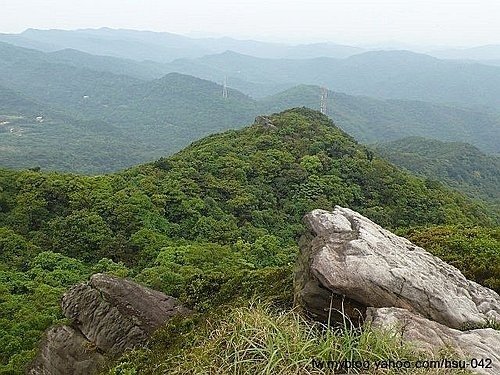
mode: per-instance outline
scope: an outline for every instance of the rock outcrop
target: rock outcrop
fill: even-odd
[[[484,324],[488,319],[500,321],[500,295],[465,278],[460,271],[405,239],[395,235],[354,211],[336,206],[333,212],[316,210],[306,215],[304,219],[311,233],[301,240],[301,249],[296,276],[296,301],[308,311],[321,318],[327,318],[331,304],[334,309],[341,310],[354,320],[365,315],[366,307],[399,307],[458,330],[468,324]]]
[[[128,348],[132,348],[145,343],[152,332],[173,316],[190,313],[177,300],[162,293],[142,286],[132,281],[103,274],[94,274],[89,281],[72,287],[63,297],[61,305],[65,316],[72,321],[72,326],[60,326],[51,328],[46,332],[39,355],[31,367],[29,374],[93,374],[104,361],[105,356],[115,357]]]
[[[66,374],[81,375],[86,375],[94,373],[98,371],[105,361],[104,357],[91,342],[86,339],[81,333],[69,326],[53,326],[45,334],[42,342],[40,351],[37,358],[28,372],[29,374],[52,375],[62,375]]]
[[[301,240],[295,280],[295,302],[316,319],[344,322],[347,317],[352,322],[361,324],[368,320],[375,326],[397,328],[404,339],[414,342],[418,348],[434,353],[448,345],[464,358],[489,359],[492,363],[492,368],[477,368],[472,370],[480,373],[491,374],[500,374],[500,331],[489,329],[478,329],[463,332],[459,330],[493,321],[500,322],[500,296],[495,292],[465,278],[459,270],[408,241],[391,233],[354,211],[336,206],[333,212],[316,210],[306,215],[304,219],[309,231]]]
[[[465,359],[470,370],[470,360],[473,358],[482,364],[474,369],[477,373],[496,375],[500,373],[500,331],[489,328],[466,331],[459,331],[412,313],[407,310],[398,308],[367,308],[367,320],[373,327],[394,330],[406,341],[412,342],[416,346],[432,355],[436,348],[451,347],[458,356]]]
[[[276,127],[272,122],[270,118],[266,116],[257,116],[255,119],[254,124],[263,126],[264,128],[269,129],[276,129]]]

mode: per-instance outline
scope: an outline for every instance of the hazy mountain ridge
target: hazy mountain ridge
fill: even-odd
[[[221,80],[226,75],[230,85],[243,91],[245,86],[240,86],[241,81],[265,85],[262,91],[255,90],[249,94],[257,97],[273,93],[269,84],[294,86],[298,84],[312,84],[325,86],[332,90],[354,95],[362,95],[392,99],[422,100],[462,106],[483,108],[498,112],[500,101],[500,67],[447,60],[442,60],[426,55],[405,51],[374,51],[352,56],[344,59],[319,58],[298,60],[284,59],[266,59],[243,55],[231,52],[189,60],[175,61],[167,65],[171,71],[194,75],[211,80]]]
[[[165,70],[162,64],[153,62],[139,62],[122,58],[118,58],[107,56],[100,56],[90,54],[73,49],[64,49],[49,53],[54,60],[62,63],[78,67],[83,67],[97,71],[105,71],[117,74],[121,74],[131,76],[140,79],[149,80],[159,78],[165,74]]]
[[[262,97],[299,84],[313,84],[326,86],[334,91],[357,95],[364,95],[383,98],[419,100],[435,102],[498,112],[500,101],[500,67],[449,60],[440,60],[430,56],[406,51],[373,51],[352,56],[345,59],[320,58],[306,59],[278,59],[260,58],[229,51],[214,55],[208,55],[194,59],[185,58],[166,64],[114,60],[110,58],[84,55],[69,51],[52,54],[60,59],[52,59],[51,62],[70,64],[76,67],[110,72],[116,74],[124,74],[145,79],[154,79],[170,72],[176,72],[191,75],[221,83],[227,77],[228,85],[255,97]],[[35,56],[35,51],[23,53]]]
[[[439,58],[454,59],[464,59],[481,61],[494,60],[500,60],[500,45],[491,44],[481,46],[465,48],[443,49],[431,51],[428,53]]]
[[[278,43],[249,40],[240,40],[226,37],[218,38],[193,38],[171,33],[119,29],[102,28],[98,29],[62,30],[45,30],[29,29],[19,34],[0,34],[0,39],[22,47],[34,48],[49,52],[64,49],[74,49],[93,54],[133,59],[138,61],[151,60],[159,62],[168,62],[178,58],[195,57],[231,50],[256,56],[278,58],[301,58],[326,56],[343,58],[364,51],[360,48],[332,43],[318,43],[291,45],[283,43]]]
[[[25,133],[3,134],[0,145],[10,151],[0,156],[1,165],[16,167],[33,167],[38,165],[42,168],[91,172],[111,171],[177,151],[191,142],[205,135],[248,123],[258,114],[274,112],[297,106],[319,107],[320,88],[316,86],[300,86],[261,100],[256,100],[229,87],[227,99],[222,98],[223,87],[215,83],[175,72],[151,81],[132,77],[147,65],[133,61],[85,54],[73,51],[62,51],[55,53],[44,53],[0,43],[0,66],[5,75],[0,76],[0,85],[20,94],[26,100],[18,105],[24,115],[30,117],[30,121],[24,123]],[[429,103],[356,97],[329,91],[328,112],[342,128],[357,139],[369,143],[382,140],[391,140],[414,135],[432,137],[443,140],[468,141],[489,152],[498,152],[499,120],[496,115]],[[278,64],[291,62],[301,69],[304,60],[277,60],[277,64],[273,69],[285,77]],[[230,51],[222,55],[244,62],[249,58]],[[259,72],[263,67],[256,65],[253,75],[262,74],[258,84],[265,83],[266,75]],[[20,114],[11,104],[9,110],[1,115]],[[34,117],[45,116],[45,122],[37,125]],[[92,70],[100,65],[104,71]],[[253,57],[251,61],[263,61]],[[116,74],[109,71],[128,73]],[[221,56],[211,56],[216,60]]]
[[[95,43],[99,40],[121,42],[138,42],[159,47],[170,46],[179,53],[185,53],[184,57],[214,53],[218,53],[229,50],[258,57],[298,59],[316,57],[328,57],[343,58],[371,50],[409,50],[417,52],[422,51],[427,54],[438,58],[464,60],[500,60],[500,45],[493,44],[468,47],[455,48],[414,46],[409,44],[395,42],[378,44],[373,44],[368,47],[360,47],[329,42],[316,42],[297,44],[274,42],[269,42],[247,39],[237,39],[229,37],[192,37],[166,32],[157,32],[126,29],[115,29],[104,27],[96,29],[61,30],[55,29],[48,30],[28,29],[18,34],[0,34],[0,39],[22,47],[33,48],[48,52],[67,48],[71,48],[99,55],[94,49],[86,50]],[[84,38],[94,38],[93,43],[85,44]],[[114,47],[108,46],[109,51],[106,55],[111,55]],[[101,52],[106,51],[105,46],[100,46]],[[131,56],[116,56],[126,58]]]

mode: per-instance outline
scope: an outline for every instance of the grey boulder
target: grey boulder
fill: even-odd
[[[301,241],[301,252],[299,256],[295,280],[295,294],[296,302],[312,314],[327,320],[331,310],[341,311],[354,321],[365,315],[366,307],[396,307],[403,308],[450,327],[458,329],[468,324],[483,324],[488,320],[500,321],[500,298],[497,293],[465,278],[460,271],[407,240],[388,231],[356,212],[349,209],[336,206],[333,212],[315,210],[305,216],[304,220],[310,231]]]
[[[71,320],[71,326],[58,326],[50,328],[45,334],[37,357],[28,371],[29,374],[91,374],[96,373],[106,358],[112,358],[120,355],[124,350],[145,344],[152,333],[174,316],[190,314],[189,310],[183,307],[177,300],[162,293],[140,285],[132,281],[104,274],[96,274],[91,277],[89,282],[82,283],[73,287],[63,296],[61,304],[64,315]]]
[[[71,327],[64,326],[55,326],[46,331],[41,345],[41,349],[36,359],[29,370],[27,374],[52,375],[65,375],[69,374],[80,375],[85,375],[94,373],[98,371],[105,361],[104,356],[80,333]]]
[[[63,296],[61,305],[65,316],[73,321],[74,325],[85,337],[99,348],[109,354],[117,354],[128,348],[144,343],[152,332],[164,323],[171,317],[189,312],[176,299],[126,279],[118,278],[103,274],[94,274],[89,282],[76,285]]]
[[[469,369],[481,374],[495,375],[500,374],[500,331],[491,328],[466,331],[461,331],[453,329],[400,308],[367,308],[367,321],[373,327],[391,330],[401,336],[403,340],[408,341],[418,348],[428,353],[430,359],[435,353],[436,348],[451,347],[455,353],[453,358],[464,358],[466,364]],[[471,359],[477,362],[470,363]]]

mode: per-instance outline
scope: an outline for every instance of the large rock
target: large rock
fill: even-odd
[[[475,367],[474,371],[478,373],[494,375],[500,374],[500,331],[492,329],[478,329],[464,332],[450,328],[446,326],[412,313],[407,310],[398,308],[367,308],[367,320],[374,327],[388,329],[399,334],[405,341],[409,341],[415,346],[428,353],[430,359],[436,354],[436,349],[450,346],[456,354],[447,358],[456,360],[463,357],[470,366],[470,359],[477,359],[482,366]]]
[[[44,336],[39,354],[29,371],[28,374],[33,375],[37,374],[42,375],[65,375],[69,374],[78,375],[87,375],[97,372],[105,360],[103,355],[79,332],[72,328],[67,326],[54,326],[47,331]]]
[[[72,321],[72,327],[60,326],[49,329],[45,335],[40,352],[29,371],[30,374],[91,374],[95,372],[106,357],[115,357],[127,349],[146,343],[151,333],[172,317],[181,314],[188,314],[189,310],[180,305],[176,299],[128,280],[104,274],[94,274],[89,281],[72,287],[63,297],[61,304],[65,316]]]
[[[121,353],[125,349],[143,343],[155,329],[167,321],[170,317],[187,312],[176,299],[154,290],[142,286],[129,280],[118,278],[103,274],[94,274],[88,283],[80,284],[70,289],[63,297],[61,305],[65,316],[73,321],[75,326],[81,331],[84,336],[102,350],[111,354]]]
[[[395,235],[354,211],[336,206],[333,212],[316,210],[306,215],[304,220],[310,231],[301,241],[301,253],[299,257],[295,281],[295,301],[314,316],[327,320],[332,311],[341,311],[351,319],[356,320],[365,314],[367,307],[399,307],[418,314],[452,328],[460,328],[468,324],[483,324],[488,319],[500,321],[500,296],[491,290],[466,279],[460,271],[405,239]]]

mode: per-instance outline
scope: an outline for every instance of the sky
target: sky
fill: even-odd
[[[179,1],[133,0],[0,0],[0,33],[18,33],[28,28],[51,29],[70,29],[107,27],[170,32],[195,36],[220,36],[289,42],[307,42],[328,41],[347,44],[368,45],[401,42],[409,45],[434,46],[468,46],[490,44],[500,44],[500,0],[475,0],[471,1],[455,0],[303,0],[185,0]]]

